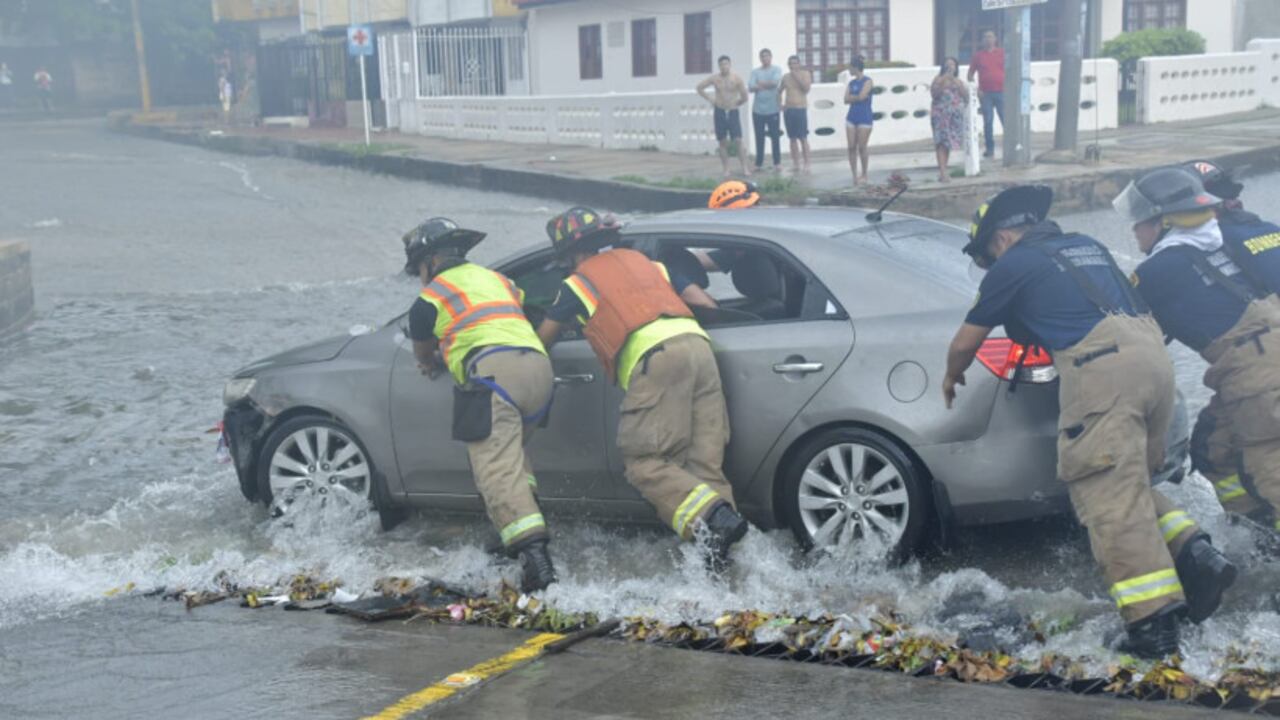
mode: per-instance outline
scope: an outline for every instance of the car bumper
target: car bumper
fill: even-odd
[[[246,401],[226,408],[223,419],[223,431],[233,465],[236,471],[242,493],[250,501],[258,500],[258,496],[256,460],[266,423],[265,415],[251,403]]]

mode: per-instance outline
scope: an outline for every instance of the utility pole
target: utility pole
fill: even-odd
[[[1088,0],[1064,0],[1062,7],[1061,55],[1054,143],[1054,150],[1074,154],[1077,148],[1082,75],[1083,45],[1088,14]]]
[[[139,76],[142,107],[143,114],[149,114],[152,109],[151,95],[146,60],[143,32],[140,17],[139,0],[131,0],[132,17]]]
[[[1004,111],[1003,162],[1006,167],[1021,167],[1031,165],[1031,139],[1030,122],[1031,118],[1030,33],[1030,5],[1006,8],[1006,28],[1013,28],[1011,48],[1006,44]]]

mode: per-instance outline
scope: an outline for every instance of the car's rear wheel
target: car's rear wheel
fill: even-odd
[[[927,482],[924,475],[894,441],[878,432],[863,428],[837,428],[825,431],[807,441],[794,455],[784,474],[780,507],[782,517],[804,548],[839,547],[872,539],[897,559],[906,558],[922,545],[929,516]]]
[[[323,504],[334,502],[365,509],[372,505],[374,497],[375,473],[367,452],[348,429],[325,417],[307,415],[289,419],[273,430],[264,443],[258,466],[258,496],[276,517],[287,515],[292,507],[303,499],[316,500]]]

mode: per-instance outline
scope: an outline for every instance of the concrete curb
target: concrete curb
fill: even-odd
[[[29,246],[23,241],[0,241],[0,339],[21,331],[34,319],[34,297]]]
[[[660,212],[705,207],[707,191],[680,190],[607,180],[394,155],[360,156],[329,147],[277,138],[210,134],[200,127],[180,128],[133,124],[121,117],[112,124],[117,130],[137,136],[197,146],[221,152],[260,156],[278,156],[326,165],[352,168],[409,179],[437,182],[482,190],[505,192],[630,212]],[[953,187],[906,191],[894,204],[892,209],[938,219],[964,218],[990,196],[1018,182],[1016,178],[957,184]],[[1099,169],[1036,182],[1047,184],[1055,191],[1055,213],[1105,208],[1136,174],[1150,168]],[[1208,158],[1242,177],[1280,170],[1280,144]],[[820,204],[866,208],[878,207],[888,196],[830,192],[814,192]],[[793,204],[804,203],[804,197],[787,198]]]
[[[496,167],[480,164],[465,164],[394,155],[359,156],[334,148],[282,139],[233,135],[212,135],[202,129],[185,129],[119,122],[113,124],[114,129],[136,136],[196,146],[227,153],[258,156],[278,156],[326,165],[346,167],[414,180],[423,180],[483,190],[525,195],[628,212],[661,212],[706,206],[707,192],[658,188],[628,183]]]

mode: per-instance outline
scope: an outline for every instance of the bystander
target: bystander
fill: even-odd
[[[36,87],[42,109],[47,114],[52,114],[54,110],[53,99],[53,85],[54,81],[52,76],[44,66],[40,66],[37,70],[33,77],[33,82]]]
[[[846,88],[844,103],[849,106],[846,118],[846,133],[849,161],[855,185],[868,183],[869,139],[872,131],[874,116],[872,105],[873,81],[865,75],[865,59],[859,55],[854,58],[850,64],[851,78]],[[861,163],[861,175],[858,171],[859,159]]]
[[[798,56],[793,55],[788,60],[789,72],[782,78],[783,116],[786,133],[790,141],[790,151],[795,172],[810,172],[810,147],[808,139],[808,93],[812,84],[812,73],[801,66]]]
[[[984,127],[985,157],[994,157],[994,116],[998,115],[1003,127],[1003,101],[1005,52],[997,44],[996,33],[992,30],[986,30],[982,36],[982,49],[973,53],[967,76],[971,83],[976,74],[979,80],[980,104]]]
[[[965,133],[965,114],[969,100],[969,89],[959,77],[957,58],[949,57],[944,60],[940,73],[931,84],[932,103],[931,108],[931,120],[940,182],[950,182],[948,166],[951,151],[960,149],[964,145]]]
[[[782,77],[782,69],[772,64],[772,52],[768,49],[762,49],[759,54],[761,66],[751,71],[748,88],[755,96],[752,108],[753,128],[755,139],[755,166],[758,171],[763,167],[765,139],[770,141],[774,171],[781,169],[780,130],[780,105],[779,100]]]
[[[697,94],[714,106],[713,116],[715,136],[718,142],[718,153],[722,162],[723,176],[730,177],[729,165],[730,143],[735,144],[743,175],[750,175],[746,159],[745,147],[741,141],[742,131],[739,109],[748,99],[747,89],[741,77],[732,72],[731,60],[726,54],[718,59],[719,72],[703,80],[696,88]],[[709,88],[714,88],[714,97],[708,97],[705,92]]]

